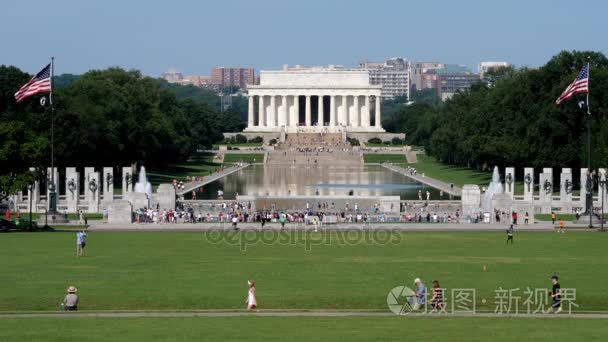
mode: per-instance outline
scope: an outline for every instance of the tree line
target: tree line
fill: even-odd
[[[563,51],[539,68],[505,69],[491,75],[492,82],[480,82],[467,91],[457,94],[443,104],[432,101],[415,101],[410,106],[403,105],[383,122],[389,131],[406,133],[407,143],[424,146],[427,153],[446,163],[488,170],[494,166],[540,167],[586,167],[587,159],[586,108],[579,108],[579,102],[585,100],[585,94],[556,106],[555,100],[575,78],[586,63],[590,62],[590,103],[592,126],[592,155],[593,167],[608,166],[608,69],[608,59],[600,52],[569,52]]]
[[[232,110],[221,112],[219,108],[219,98],[212,92],[196,88],[168,84],[164,81],[144,76],[138,71],[110,68],[103,70],[93,70],[81,75],[65,75],[54,78],[53,101],[55,109],[54,117],[55,161],[57,166],[122,166],[137,163],[152,165],[185,160],[198,149],[209,148],[213,143],[223,140],[222,132],[240,131],[245,127],[242,113]],[[51,115],[49,106],[40,106],[40,96],[34,96],[20,103],[15,102],[14,93],[33,76],[13,66],[0,65],[0,175],[0,192],[9,193],[22,188],[35,177],[39,176],[50,163],[50,141]],[[28,167],[37,167],[38,174],[28,172]]]

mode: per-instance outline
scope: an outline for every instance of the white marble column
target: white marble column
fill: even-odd
[[[265,121],[264,99],[264,97],[265,96],[262,95],[258,96],[258,125],[259,127],[263,127],[266,126]]]
[[[311,125],[311,97],[310,95],[306,95],[306,99],[305,126],[310,127]]]
[[[281,103],[280,110],[278,116],[278,125],[279,127],[283,126],[287,126],[287,95],[282,95],[281,98]]]
[[[253,95],[249,95],[248,98],[248,127],[253,127],[254,125],[254,97]]]
[[[331,95],[330,98],[330,113],[329,126],[333,127],[334,126],[335,126],[336,121],[336,117],[335,98],[336,98],[335,95]]]
[[[268,115],[268,119],[267,126],[270,127],[275,127],[277,122],[276,118],[277,114],[276,101],[276,95],[271,95],[270,98],[270,109]]]
[[[361,126],[361,112],[359,104],[359,96],[355,95],[353,98],[354,117],[352,121],[352,126],[357,127]]]
[[[341,109],[343,109],[339,112],[338,123],[339,125],[348,126],[348,96],[344,95],[342,95],[342,100]]]
[[[293,119],[290,123],[291,127],[296,127],[299,123],[299,95],[294,95],[293,98],[294,102],[293,107],[293,113],[292,117]]]
[[[40,182],[37,180],[34,181],[31,191],[28,187],[28,211],[37,212],[38,212],[38,208],[37,205],[40,201]],[[28,171],[34,172],[35,168],[30,167]],[[30,198],[31,200],[32,208],[30,208]]]
[[[375,106],[375,127],[381,128],[381,97],[378,95],[376,95]]]
[[[370,96],[366,94],[365,99],[364,106],[361,110],[361,126],[364,127],[369,127],[370,125]]]
[[[323,95],[319,95],[318,98],[318,126],[324,126],[324,113],[323,99]]]

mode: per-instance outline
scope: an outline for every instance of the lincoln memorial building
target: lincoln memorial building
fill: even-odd
[[[304,69],[300,68],[292,69],[285,68],[279,71],[260,71],[260,85],[248,85],[248,127],[243,131],[249,133],[294,132],[330,132],[375,133],[385,132],[381,125],[381,85],[371,85],[369,72],[364,70],[347,70],[317,67]]]

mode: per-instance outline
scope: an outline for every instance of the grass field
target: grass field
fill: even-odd
[[[264,153],[226,153],[224,156],[224,164],[230,164],[243,161],[245,162],[254,163],[252,162],[260,163],[264,161]]]
[[[75,235],[71,233],[13,233],[0,235],[0,246],[5,262],[0,263],[0,311],[15,310],[56,310],[68,284],[78,286],[83,310],[164,309],[240,309],[246,292],[246,279],[256,279],[260,307],[268,309],[363,309],[386,310],[386,296],[393,287],[411,283],[415,277],[421,277],[430,286],[431,280],[438,279],[445,288],[475,288],[477,292],[477,309],[493,311],[496,288],[545,288],[549,286],[548,277],[555,272],[562,277],[562,287],[577,288],[577,302],[582,310],[605,310],[608,305],[605,286],[608,276],[608,256],[605,252],[608,234],[589,232],[570,232],[566,234],[522,232],[516,234],[514,246],[505,246],[504,233],[416,232],[375,235],[359,241],[362,236],[335,232],[330,233],[331,244],[321,243],[321,233],[309,233],[296,240],[293,235],[280,235],[276,232],[224,234],[220,233],[116,232],[89,232],[86,257],[75,259]],[[283,243],[273,240],[280,236]],[[378,242],[373,237],[386,239]]]
[[[364,154],[364,162],[367,163],[382,163],[387,162],[391,163],[398,164],[406,163],[406,160],[405,155],[401,154]]]
[[[161,183],[170,183],[174,179],[183,179],[188,176],[205,176],[215,172],[219,164],[213,162],[213,154],[207,153],[199,153],[190,158],[188,161],[182,163],[170,164],[160,167],[153,167],[147,168],[146,172],[149,180],[152,185],[156,186]]]
[[[396,317],[354,317],[342,318],[320,317],[288,317],[170,318],[97,318],[57,319],[42,318],[32,319],[0,319],[0,341],[59,341],[63,342],[78,341],[106,342],[123,341],[135,342],[142,341],[282,341],[405,341],[544,341],[599,341],[604,339],[606,334],[605,320],[571,320],[563,318],[555,319],[471,318],[420,318]]]

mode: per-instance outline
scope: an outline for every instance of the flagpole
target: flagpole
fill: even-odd
[[[590,62],[588,61],[587,69],[588,73],[588,90],[586,94],[587,118],[587,125],[588,147],[587,151],[588,159],[588,179],[587,181],[590,185],[587,190],[587,209],[589,216],[589,223],[588,228],[593,228],[592,218],[593,216],[593,181],[592,174],[591,151],[591,144],[592,140],[591,131],[591,115],[589,99],[590,87],[589,88],[590,80]]]
[[[54,159],[54,113],[55,109],[54,109],[52,93],[53,91],[54,62],[54,57],[51,57],[51,69],[50,84],[49,101],[51,109],[51,177],[49,193],[49,199],[47,199],[49,202],[49,211],[52,215],[56,214],[57,205],[56,188],[55,180]]]

